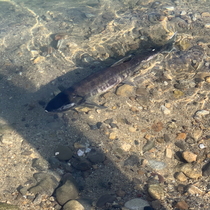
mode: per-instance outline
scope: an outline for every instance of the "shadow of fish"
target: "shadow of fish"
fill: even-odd
[[[139,71],[140,65],[143,61],[147,61],[153,58],[160,52],[167,50],[173,46],[173,42],[174,38],[172,38],[164,45],[146,52],[143,55],[134,57],[129,56],[119,61],[110,67],[97,72],[90,75],[68,88],[61,92],[52,99],[47,105],[45,109],[46,112],[63,112],[68,110],[73,109],[79,106],[93,107],[95,106],[102,107],[92,102],[91,103],[91,99],[96,96],[100,95],[106,92],[121,83],[125,83],[132,84],[129,80],[135,73],[135,72]]]

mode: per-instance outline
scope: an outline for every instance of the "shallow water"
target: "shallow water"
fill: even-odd
[[[35,157],[47,159],[53,155],[56,144],[71,145],[80,140],[88,141],[91,145],[103,151],[112,165],[111,169],[107,168],[96,173],[96,177],[101,176],[103,180],[114,180],[113,192],[125,182],[124,190],[130,195],[124,198],[122,203],[129,199],[135,197],[133,190],[128,190],[132,180],[140,175],[128,169],[123,172],[121,159],[116,157],[122,155],[122,159],[133,153],[137,153],[142,158],[142,149],[145,142],[143,130],[151,126],[154,120],[161,120],[167,125],[173,121],[180,122],[180,126],[176,131],[181,131],[181,123],[192,127],[191,118],[197,110],[209,110],[209,82],[205,82],[210,75],[209,66],[209,38],[210,24],[209,1],[142,1],[138,0],[116,1],[105,0],[75,1],[8,1],[0,1],[0,94],[0,112],[1,136],[11,137],[6,144],[1,145],[2,162],[0,160],[1,172],[1,182],[3,183],[1,201],[9,201],[15,203],[10,196],[20,184],[24,184],[33,174],[30,161]],[[45,105],[58,91],[57,86],[68,87],[90,74],[110,66],[124,57],[131,54],[138,55],[146,50],[166,43],[176,31],[177,33],[174,51],[162,55],[159,60],[143,65],[139,74],[138,83],[144,89],[139,95],[135,93],[121,97],[112,92],[108,97],[97,99],[99,103],[106,103],[109,107],[107,111],[103,110],[93,110],[77,114],[72,112],[56,115],[49,115],[43,112]],[[87,187],[84,192],[94,199],[110,190],[104,188],[95,191],[90,188],[97,188],[99,180],[94,184],[94,174],[86,179]],[[112,118],[121,125],[116,129],[104,128],[104,131],[91,131],[88,124],[93,124],[97,122],[103,122],[108,118]],[[160,106],[164,104],[173,111],[171,115],[161,116]],[[21,151],[34,151],[32,156],[23,157]],[[159,153],[155,153],[154,158],[165,159],[160,155],[162,146],[158,146]],[[162,205],[171,210],[173,201],[168,201]],[[160,137],[164,132],[174,133],[171,131],[162,131],[158,134],[150,130],[151,134]],[[132,113],[129,110],[133,105],[141,114]],[[110,132],[117,135],[116,141],[110,140]],[[138,131],[133,133],[128,130],[130,124]],[[141,139],[139,146],[133,146],[135,139]],[[204,126],[208,135],[208,120],[205,120]],[[129,97],[138,95],[137,103]],[[116,155],[118,147],[123,150],[122,154]],[[121,119],[126,119],[129,123],[120,124]],[[114,171],[116,175],[112,176],[110,171]],[[144,192],[144,188],[143,184],[140,192]],[[169,161],[169,166],[174,164]],[[118,180],[121,176],[122,182]],[[4,128],[9,125],[9,129]]]

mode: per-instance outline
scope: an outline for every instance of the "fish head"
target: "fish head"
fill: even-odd
[[[74,91],[69,88],[70,89],[65,90],[61,92],[57,95],[51,100],[50,100],[45,109],[46,112],[56,113],[59,112],[63,112],[74,108],[81,104],[83,101],[83,97],[79,96],[74,93]]]

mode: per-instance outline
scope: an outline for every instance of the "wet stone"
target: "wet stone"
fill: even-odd
[[[202,171],[203,176],[210,176],[210,162],[207,163],[207,164],[203,166]]]
[[[40,172],[33,175],[34,177],[37,181],[38,182],[36,186],[30,188],[29,191],[30,192],[34,194],[34,195],[39,194],[45,194],[51,196],[53,193],[55,189],[58,185],[59,184],[55,177],[49,174]]]
[[[85,208],[76,200],[70,200],[72,201],[68,201],[63,207],[63,210],[85,210]]]
[[[92,205],[93,201],[91,199],[83,198],[79,198],[77,201],[83,206],[85,210],[92,210]]]
[[[170,142],[170,138],[169,135],[165,134],[164,133],[163,139],[164,137],[164,141],[167,142],[165,143]]]
[[[140,198],[136,198],[132,199],[126,202],[124,206],[129,209],[132,210],[145,210],[145,207],[149,206],[149,203],[146,201]]]
[[[161,186],[158,184],[151,184],[150,186],[149,184],[148,191],[148,192],[152,198],[160,200],[163,200],[165,197],[164,191],[162,187],[163,186]]]
[[[187,192],[192,195],[203,195],[204,193],[205,192],[201,190],[197,187],[193,185],[189,185],[187,188]]]
[[[109,124],[113,122],[113,119],[106,119],[104,122],[104,123]]]
[[[202,175],[201,171],[199,171],[195,170],[193,166],[189,163],[185,163],[187,164],[182,164],[179,169],[181,172],[182,172],[188,177],[192,179],[197,179],[202,176]]]
[[[176,203],[178,204],[175,205],[175,207],[180,209],[181,210],[185,210],[189,209],[189,208],[188,204],[184,201],[180,201]]]
[[[173,152],[170,148],[166,148],[165,153],[166,157],[168,158],[172,158],[173,156]]]
[[[61,166],[61,162],[55,157],[54,158],[53,156],[49,158],[49,163],[51,168],[54,169],[59,168]]]
[[[152,160],[148,160],[149,166],[154,169],[157,170],[161,170],[165,168],[166,167],[166,163],[160,161]]]
[[[105,155],[101,152],[94,149],[92,149],[87,155],[87,157],[91,162],[95,164],[100,163],[102,163],[105,159]]]
[[[176,141],[175,144],[176,146],[183,150],[187,149],[186,148],[186,143],[182,141]]]
[[[185,140],[187,136],[186,133],[181,133],[177,134],[177,135],[176,139],[179,140]]]
[[[60,160],[70,160],[73,154],[72,150],[67,146],[60,145],[56,148],[55,153],[56,157]]]
[[[162,130],[163,128],[163,123],[161,122],[156,122],[158,123],[154,123],[151,128],[153,129],[151,130],[155,130],[153,131],[158,132]]]
[[[143,150],[143,152],[149,151],[151,149],[155,146],[155,142],[153,141],[146,141],[148,142],[144,145]]]
[[[66,203],[67,201],[78,198],[79,192],[76,184],[75,181],[68,179],[63,185],[56,189],[55,195],[57,200],[60,205],[62,205]]]
[[[37,169],[35,170],[42,171],[47,170],[49,165],[47,161],[43,159],[39,158],[36,158],[32,160],[32,167],[35,168]]]
[[[82,157],[80,157],[72,159],[71,163],[73,167],[77,169],[78,170],[85,171],[91,169],[92,165],[88,160]]]
[[[180,181],[183,182],[187,181],[187,177],[185,176],[183,172],[179,172],[175,174],[175,178]]]
[[[115,200],[115,196],[114,195],[106,194],[104,195],[102,195],[98,200],[96,203],[96,206],[99,207],[103,207],[108,203],[113,203]]]
[[[192,134],[192,137],[197,141],[202,135],[203,131],[199,129],[195,130],[194,130]]]
[[[197,157],[197,155],[189,151],[185,151],[182,153],[182,157],[189,163],[196,161]]]
[[[128,166],[126,165],[130,166],[133,166],[138,164],[139,163],[139,159],[138,156],[134,155],[131,155],[131,156],[127,158],[124,162],[124,166]]]

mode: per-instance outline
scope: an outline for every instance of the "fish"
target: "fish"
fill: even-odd
[[[68,111],[66,110],[74,109],[80,106],[91,107],[95,107],[104,108],[101,106],[92,102],[93,98],[107,92],[121,83],[127,83],[132,85],[130,78],[138,71],[140,67],[142,62],[148,61],[152,59],[159,53],[163,51],[168,48],[168,45],[171,45],[172,41],[168,41],[165,45],[157,47],[147,51],[143,55],[133,56],[133,57],[129,55],[128,57],[122,59],[116,63],[109,67],[91,74],[85,78],[78,82],[74,84],[70,87],[62,91],[58,94],[52,99],[50,100],[45,109],[46,112],[54,113],[63,112]]]

